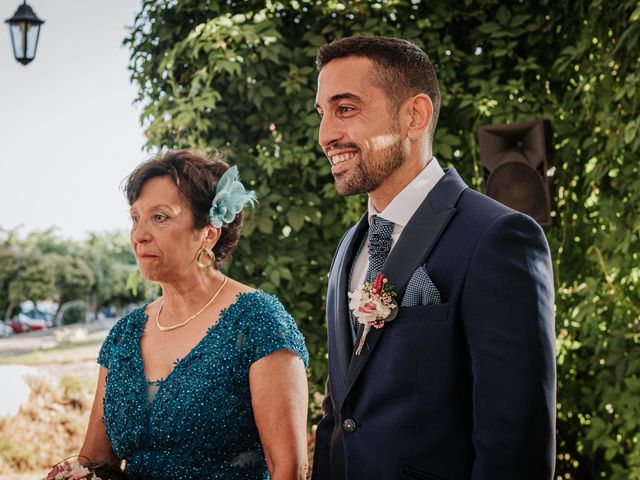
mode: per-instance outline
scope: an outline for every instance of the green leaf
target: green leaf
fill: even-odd
[[[269,279],[276,287],[280,287],[280,273],[279,271],[274,269],[270,272]]]
[[[484,34],[488,34],[488,35],[496,33],[502,30],[501,26],[497,23],[493,22],[486,22],[488,23],[484,23],[478,27],[477,26],[477,31]]]
[[[274,224],[272,219],[265,215],[261,215],[256,222],[259,232],[266,235],[272,235],[273,231]]]
[[[509,11],[505,6],[501,5],[498,9],[496,15],[496,19],[499,24],[503,27],[508,27],[511,19],[511,15]]]
[[[635,119],[634,121],[630,121],[626,126],[624,130],[624,141],[626,144],[630,144],[635,138],[637,134],[638,128],[638,124],[637,126]]]
[[[296,231],[298,231],[304,226],[305,220],[305,215],[304,210],[300,207],[292,207],[287,213],[287,219],[292,228]]]

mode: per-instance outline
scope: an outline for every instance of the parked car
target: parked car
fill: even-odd
[[[13,333],[21,333],[27,331],[29,329],[18,321],[17,317],[14,317],[4,323],[11,328]]]
[[[47,327],[52,327],[53,313],[47,312],[33,308],[35,309],[25,310],[23,309],[21,314],[34,320],[44,320]]]
[[[0,321],[0,337],[7,337],[13,334],[13,330],[10,326],[5,324],[4,322]]]
[[[47,328],[47,322],[45,319],[37,318],[32,318],[24,313],[20,313],[15,317],[8,322],[8,324],[12,329],[14,333],[19,333],[28,331],[33,330],[41,330]]]

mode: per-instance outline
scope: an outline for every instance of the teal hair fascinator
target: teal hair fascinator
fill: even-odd
[[[237,166],[233,166],[226,171],[221,177],[216,187],[215,194],[210,211],[210,222],[213,227],[219,228],[226,224],[232,223],[237,214],[248,204],[253,205],[258,200],[254,191],[246,191],[244,186],[239,180],[239,174]]]

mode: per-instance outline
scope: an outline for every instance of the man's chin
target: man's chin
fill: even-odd
[[[363,181],[357,182],[353,181],[353,179],[346,179],[343,175],[337,176],[334,175],[334,182],[337,193],[342,196],[351,196],[365,194],[375,190],[378,187],[371,182],[368,183]]]
[[[353,185],[348,184],[341,182],[336,179],[335,182],[335,187],[338,194],[344,197],[348,196],[352,196],[364,193],[367,193],[357,188]]]

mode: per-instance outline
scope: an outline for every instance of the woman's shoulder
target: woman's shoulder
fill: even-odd
[[[233,300],[225,310],[231,310],[235,309],[246,310],[267,305],[270,306],[277,307],[280,303],[276,297],[254,287],[247,285],[229,277],[227,277],[229,284],[227,288]]]
[[[145,314],[148,303],[141,306],[130,311],[125,314],[114,324],[113,329],[119,328],[117,329],[127,330],[132,327],[137,326],[145,321],[147,317],[146,312]]]
[[[132,332],[135,331],[144,326],[147,316],[145,312],[147,304],[134,309],[125,314],[117,320],[115,324],[111,328],[108,337],[114,338],[118,338],[122,336],[126,336]]]
[[[251,363],[276,350],[285,349],[295,351],[307,366],[308,362],[308,354],[303,336],[294,320],[277,297],[261,290],[255,290],[239,294],[235,306],[236,318],[246,340],[246,346],[250,355]]]
[[[274,295],[258,289],[252,289],[246,291],[240,292],[237,296],[238,300],[243,299],[251,304],[259,304],[278,305],[282,305],[278,298]]]
[[[146,318],[145,310],[147,305],[145,305],[129,312],[120,318],[112,327],[104,341],[98,356],[98,363],[109,370],[110,366],[110,361],[112,354],[115,350],[129,352],[133,350],[133,343],[138,336],[136,333],[143,329]]]
[[[284,306],[276,296],[261,290],[249,290],[237,294],[235,303],[230,308],[234,307],[242,317],[248,320],[253,320],[265,317],[290,317]]]

